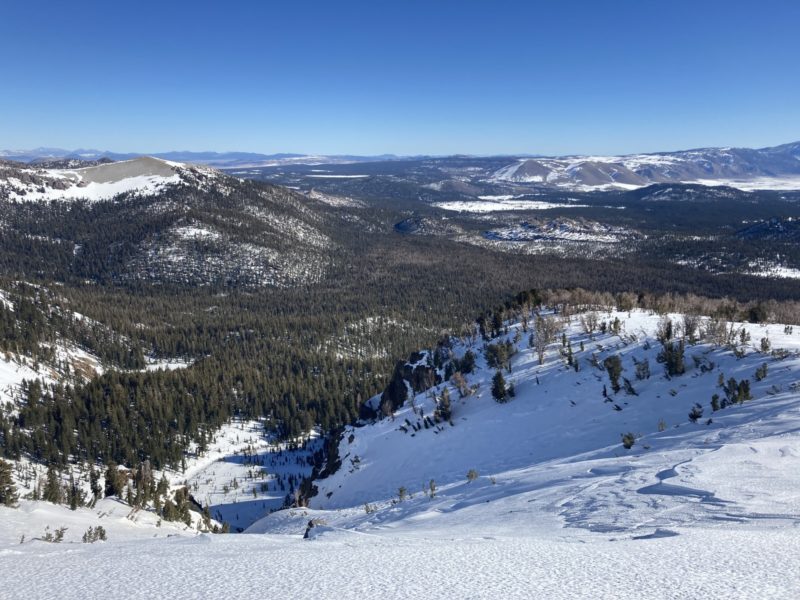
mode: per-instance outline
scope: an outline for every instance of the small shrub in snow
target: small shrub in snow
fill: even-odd
[[[703,415],[703,410],[700,404],[696,403],[688,415],[691,422],[696,423]]]
[[[699,316],[687,314],[683,316],[683,329],[684,335],[689,344],[693,345],[697,343],[699,334],[701,321]]]
[[[741,403],[752,398],[750,391],[750,381],[746,379],[741,381],[737,382],[735,378],[730,378],[724,387],[724,390],[726,397],[722,404],[722,408],[725,408],[727,405],[735,403]]]
[[[46,542],[53,543],[59,543],[63,541],[64,537],[67,527],[62,526],[56,529],[55,532],[50,531],[49,526],[46,526],[45,531],[41,539]]]
[[[634,433],[630,432],[622,434],[622,444],[625,449],[631,449],[635,443],[636,438]]]
[[[445,387],[440,397],[436,398],[436,409],[434,415],[437,421],[450,421],[452,414],[452,412],[449,389]]]
[[[756,369],[755,373],[755,377],[756,381],[761,381],[767,377],[768,367],[767,363],[763,363],[761,366]]]
[[[101,525],[96,527],[91,527],[83,534],[82,539],[83,543],[94,543],[98,541],[107,541],[107,535],[105,530]]]
[[[662,350],[659,354],[657,358],[659,362],[664,364],[668,377],[684,374],[685,370],[684,356],[685,346],[683,340],[676,342],[669,342],[665,343]]]
[[[508,348],[503,342],[495,344],[487,344],[485,351],[485,355],[487,366],[498,369],[506,366],[508,361]]]
[[[451,381],[458,391],[461,398],[464,398],[470,395],[470,390],[468,385],[464,377],[460,372],[456,372],[452,377]]]
[[[674,333],[674,329],[672,321],[667,317],[663,317],[658,324],[656,332],[656,337],[661,344],[665,346],[672,340]]]
[[[593,312],[589,312],[584,314],[580,318],[580,322],[583,332],[587,335],[591,337],[598,328],[598,321],[599,321],[597,313]]]
[[[623,378],[623,386],[626,394],[628,395],[639,396],[629,379],[625,378]]]
[[[641,361],[635,361],[635,373],[637,380],[642,380],[649,379],[650,375],[650,369],[649,360],[645,359]]]
[[[477,479],[478,479],[479,475],[477,471],[475,469],[471,469],[467,472],[466,477],[469,483],[470,482],[471,482]]]

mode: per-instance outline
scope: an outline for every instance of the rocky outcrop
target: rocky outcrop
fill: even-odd
[[[365,420],[374,419],[384,415],[390,415],[405,403],[410,393],[417,394],[425,391],[442,382],[442,378],[430,360],[428,352],[415,352],[410,355],[408,361],[399,361],[396,365],[392,376],[387,386],[377,402],[375,398],[364,403],[360,410],[360,418]]]

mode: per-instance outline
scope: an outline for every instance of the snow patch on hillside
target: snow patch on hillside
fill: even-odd
[[[800,269],[790,267],[768,262],[752,263],[750,266],[751,270],[746,273],[761,277],[771,277],[785,279],[800,279]]]
[[[22,202],[43,201],[61,201],[81,199],[91,201],[110,199],[118,195],[132,192],[144,196],[155,195],[168,186],[181,183],[180,175],[176,174],[168,177],[160,176],[138,176],[125,178],[118,181],[106,182],[89,182],[82,185],[74,184],[62,189],[55,187],[39,186],[33,187],[25,185],[17,179],[11,177],[8,181],[10,188],[9,199]]]
[[[530,210],[544,210],[560,208],[583,208],[587,205],[563,203],[549,202],[534,200],[509,199],[504,197],[498,197],[498,199],[490,201],[486,200],[478,201],[451,201],[434,203],[433,206],[444,210],[457,212],[482,213],[505,211]]]
[[[700,179],[686,183],[694,183],[706,186],[725,186],[735,188],[744,191],[770,190],[787,191],[800,190],[800,177],[760,177],[756,178],[743,180],[739,179]]]
[[[32,381],[43,377],[43,373],[34,369],[27,364],[23,364],[21,358],[11,354],[4,354],[0,351],[0,403],[13,402],[17,401],[20,397],[21,393],[21,386],[23,381]]]
[[[634,236],[635,232],[625,228],[591,221],[566,219],[561,218],[547,221],[543,220],[527,221],[503,227],[493,229],[484,233],[487,239],[493,240],[519,242],[586,242],[606,244],[615,244]]]
[[[186,472],[169,474],[173,485],[188,484],[192,496],[203,506],[208,505],[213,519],[230,524],[232,533],[242,531],[267,514],[284,506],[287,497],[292,498],[301,481],[311,474],[313,453],[319,448],[320,440],[317,432],[312,432],[305,438],[294,443],[280,443],[267,434],[263,421],[232,421],[217,431],[205,452],[187,461]],[[197,451],[196,444],[190,451]]]

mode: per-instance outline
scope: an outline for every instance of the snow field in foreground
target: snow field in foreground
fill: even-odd
[[[424,538],[404,536],[367,536],[344,532],[328,534],[311,543],[289,536],[209,536],[129,543],[83,545],[65,549],[44,544],[0,551],[0,570],[4,575],[4,598],[167,598],[253,598],[276,597],[303,599],[386,597],[391,598],[618,598],[622,597],[665,598],[788,598],[800,595],[800,581],[796,578],[800,540],[797,531],[766,531],[692,530],[675,537],[635,540],[587,540],[570,536],[483,538],[462,537],[449,531],[432,529]]]

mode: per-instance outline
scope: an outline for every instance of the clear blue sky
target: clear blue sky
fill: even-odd
[[[663,150],[715,145],[766,146],[800,139],[800,1],[704,1],[456,1],[274,2],[265,1],[60,2],[7,0],[0,12],[0,148],[89,147],[119,151],[197,150],[376,154],[609,153]]]

